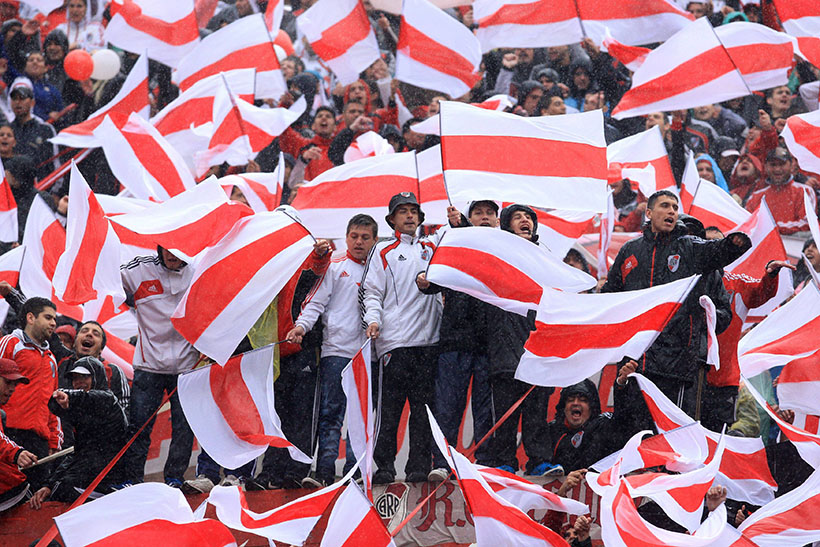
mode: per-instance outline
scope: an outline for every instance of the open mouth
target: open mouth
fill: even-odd
[[[577,408],[574,408],[570,410],[570,416],[574,418],[579,418],[583,415],[581,409]]]
[[[94,344],[92,339],[85,339],[81,341],[81,347],[88,349],[92,348]]]

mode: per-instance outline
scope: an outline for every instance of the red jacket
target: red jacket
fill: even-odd
[[[710,368],[707,374],[707,380],[709,384],[718,387],[739,386],[740,373],[737,355],[737,347],[742,331],[743,320],[738,314],[738,308],[754,309],[764,304],[776,295],[778,284],[778,277],[765,274],[762,279],[755,279],[743,274],[736,274],[725,272],[723,276],[723,282],[726,290],[731,294],[732,320],[728,328],[717,336],[719,349],[720,369]]]
[[[15,488],[26,481],[26,477],[18,468],[15,462],[16,455],[24,449],[3,434],[2,422],[0,422],[0,506],[2,506],[2,501],[6,493]]]
[[[804,192],[807,186],[793,181],[783,185],[769,185],[764,188],[753,193],[746,204],[746,209],[752,213],[756,210],[764,197],[773,217],[777,224],[779,233],[785,235],[792,234],[799,231],[808,231],[809,227],[804,208]],[[814,197],[814,192],[810,188],[810,197]]]
[[[317,135],[311,139],[306,138],[290,127],[284,131],[280,137],[280,147],[283,152],[289,154],[295,158],[299,158],[304,148],[310,144],[314,144],[323,152],[320,158],[311,161],[306,165],[304,180],[308,181],[312,180],[322,173],[335,166],[328,156],[328,153],[332,138],[325,138]]]
[[[6,427],[32,431],[42,438],[48,440],[50,449],[59,449],[62,441],[62,433],[58,418],[48,410],[48,402],[58,386],[58,367],[54,356],[50,350],[38,347],[22,330],[16,329],[13,333],[0,338],[0,357],[14,360],[21,370],[21,374],[29,378],[30,384],[20,384],[4,408],[7,414]]]

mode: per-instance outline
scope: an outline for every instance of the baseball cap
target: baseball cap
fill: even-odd
[[[75,374],[90,375],[92,374],[90,370],[83,366],[77,366],[70,371],[71,374]]]
[[[768,152],[766,158],[766,162],[773,160],[783,161],[784,162],[789,161],[793,158],[787,148],[779,146]]]
[[[33,85],[29,79],[24,77],[17,77],[12,83],[9,96],[13,98],[34,98]]]
[[[468,211],[467,216],[470,216],[475,206],[479,204],[485,204],[491,206],[498,215],[499,210],[499,206],[497,202],[490,200],[476,200],[470,202],[468,206]]]
[[[7,380],[15,381],[19,381],[24,384],[29,384],[30,380],[21,374],[19,367],[16,362],[10,359],[0,358],[0,377],[1,377]]]

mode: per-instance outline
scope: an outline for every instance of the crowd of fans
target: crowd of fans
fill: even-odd
[[[194,439],[176,395],[170,397],[174,432],[164,472],[165,483],[201,493],[221,482],[244,484],[247,489],[317,487],[334,481],[345,404],[339,374],[367,337],[373,340],[382,417],[375,452],[375,483],[394,482],[399,420],[406,400],[411,407],[406,481],[445,480],[449,474],[445,460],[432,446],[425,405],[431,406],[447,438],[457,438],[470,384],[476,442],[531,388],[513,376],[535,318],[509,313],[461,293],[430,284],[423,275],[441,231],[421,227],[425,215],[413,193],[394,195],[385,213],[394,235],[379,234],[376,222],[366,214],[351,217],[344,242],[321,242],[251,330],[236,352],[279,341],[275,403],[287,438],[308,454],[318,444],[317,469],[290,459],[285,449],[269,449],[258,474],[253,463],[236,470],[223,470],[202,450],[195,479],[184,481]],[[721,103],[615,121],[608,114],[631,85],[631,72],[591,41],[548,48],[498,49],[484,55],[482,79],[466,97],[449,97],[392,79],[400,18],[364,2],[382,54],[353,84],[342,87],[297,32],[294,17],[314,4],[312,0],[291,0],[282,25],[295,47],[279,59],[289,90],[279,101],[258,101],[269,106],[287,106],[304,96],[308,111],[245,167],[216,166],[205,175],[274,170],[281,150],[287,167],[283,204],[291,203],[302,184],[344,161],[345,152],[358,135],[375,130],[397,151],[422,151],[438,143],[438,137],[415,132],[412,127],[438,111],[440,100],[479,102],[500,93],[517,99],[511,111],[519,116],[553,116],[602,109],[608,144],[657,125],[679,185],[689,151],[694,153],[699,176],[717,185],[751,212],[765,199],[783,235],[808,231],[802,190],[820,191],[818,175],[802,171],[778,136],[789,116],[817,108],[820,69],[798,58],[787,85]],[[72,501],[173,391],[178,375],[197,364],[200,354],[174,330],[169,318],[193,276],[190,266],[161,247],[155,256],[141,257],[122,267],[122,279],[140,328],[131,383],[117,366],[100,360],[107,334],[97,322],[58,317],[53,302],[28,297],[4,281],[0,292],[12,307],[0,348],[0,404],[5,411],[4,434],[21,448],[0,453],[0,510],[21,500],[28,483],[35,508],[45,500]],[[546,421],[552,388],[536,387],[476,453],[477,463],[519,472],[516,437],[520,421],[528,475],[568,474],[574,482],[594,462],[620,448],[632,432],[653,426],[629,373],[639,369],[679,406],[717,432],[726,424],[731,434],[774,440],[735,379],[707,378],[707,396],[695,396],[704,370],[706,325],[697,297],[708,294],[718,307],[718,331],[728,329],[733,317],[730,293],[736,291],[721,271],[751,245],[745,234],[724,234],[680,213],[677,195],[667,191],[646,197],[626,179],[610,181],[617,213],[616,230],[644,233],[624,246],[600,291],[611,292],[643,288],[700,273],[703,277],[683,308],[647,353],[619,363],[614,414],[602,413],[597,386],[588,380],[562,390],[553,422]],[[137,56],[121,50],[121,73],[107,81],[69,79],[62,62],[70,50],[107,48],[104,32],[111,10],[104,0],[73,0],[44,17],[18,1],[0,0],[0,158],[18,208],[20,239],[1,243],[3,253],[21,242],[29,207],[38,192],[34,185],[75,154],[48,142],[58,131],[82,121],[117,94]],[[531,241],[539,253],[537,212],[522,203],[503,208],[490,200],[473,202],[465,212],[448,209],[449,230],[471,225],[501,228]],[[151,421],[97,491],[104,492],[142,481],[152,425]],[[768,23],[765,6],[727,2],[688,2],[685,9],[718,25],[741,21]],[[78,164],[94,192],[116,195],[121,188],[98,149]],[[200,31],[202,36],[266,8],[263,0],[220,1],[215,15]],[[152,115],[178,95],[169,67],[149,62]],[[67,209],[67,176],[39,193],[64,223]],[[73,443],[76,451],[53,465],[35,466],[24,477],[16,470]],[[786,264],[774,261],[759,278],[771,299],[771,281]],[[809,239],[803,250],[815,272],[820,270],[820,253]],[[452,16],[474,29],[471,7],[447,9]],[[573,248],[564,261],[590,271],[583,254]],[[796,288],[812,281],[804,265],[794,274]],[[797,484],[799,471],[791,467],[782,485]],[[158,294],[146,296],[144,283],[158,282]],[[400,100],[413,116],[400,124]],[[679,256],[681,268],[666,267],[671,255]],[[237,187],[230,198],[245,200]],[[348,450],[347,469],[356,463]]]

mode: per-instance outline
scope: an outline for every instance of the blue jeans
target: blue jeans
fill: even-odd
[[[456,446],[459,429],[466,406],[468,389],[471,377],[473,381],[472,390],[472,405],[474,442],[480,441],[492,426],[492,406],[489,379],[489,364],[485,355],[455,351],[439,354],[435,391],[435,409],[434,414],[443,433],[450,444]],[[478,462],[486,461],[489,456],[489,441],[485,441],[476,451],[476,458]],[[446,461],[438,450],[433,449],[434,468],[448,468]]]
[[[178,374],[160,374],[137,369],[134,373],[129,412],[129,427],[128,438],[130,439],[158,408],[165,392],[170,392],[176,387]],[[164,479],[184,480],[183,476],[188,466],[192,450],[194,435],[188,424],[179,401],[177,393],[170,397],[172,429],[172,436],[167,460],[164,467]],[[144,469],[150,445],[150,437],[156,417],[153,417],[125,454],[126,478],[134,482],[142,482],[144,477]]]
[[[329,356],[320,359],[319,376],[321,394],[318,427],[318,452],[316,474],[318,478],[327,482],[333,482],[335,475],[335,462],[338,456],[338,451],[346,406],[346,398],[341,383],[341,372],[351,360],[344,357]],[[355,464],[356,458],[347,438],[346,461],[343,472],[347,473]]]
[[[253,478],[255,473],[256,459],[249,462],[236,469],[225,469],[220,466],[202,449],[197,459],[196,475],[204,475],[215,484],[219,484],[220,480],[220,472],[223,468],[226,475],[233,475],[238,478],[246,479]]]

